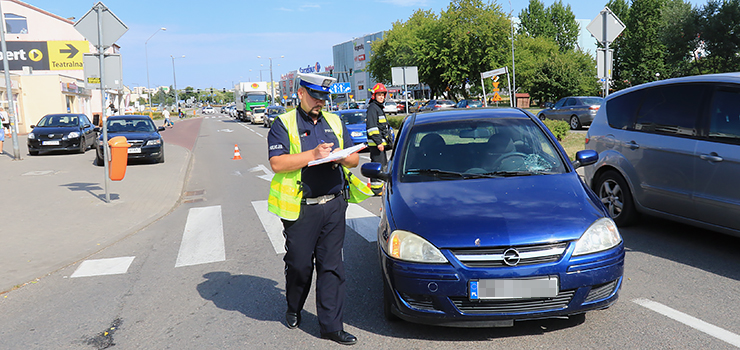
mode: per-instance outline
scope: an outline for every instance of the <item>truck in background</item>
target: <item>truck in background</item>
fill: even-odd
[[[270,104],[270,96],[268,91],[267,82],[240,82],[235,88],[236,95],[235,97],[237,113],[237,119],[244,121],[251,121],[251,115],[255,109],[265,110]]]

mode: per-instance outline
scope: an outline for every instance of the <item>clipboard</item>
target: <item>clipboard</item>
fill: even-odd
[[[328,157],[316,160],[310,161],[308,164],[309,168],[311,166],[332,162],[336,160],[342,159],[352,154],[360,151],[366,148],[368,146],[364,143],[361,143],[352,147],[340,150],[330,154]]]

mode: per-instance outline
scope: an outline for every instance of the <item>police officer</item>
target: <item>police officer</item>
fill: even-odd
[[[355,153],[341,160],[308,167],[310,161],[327,157],[334,150],[353,146],[349,133],[338,115],[322,111],[329,94],[329,87],[336,79],[315,74],[298,74],[299,86],[297,92],[300,102],[297,108],[276,118],[268,135],[270,165],[275,173],[271,183],[268,204],[269,211],[281,216],[286,242],[285,268],[287,309],[286,316],[287,327],[297,328],[301,322],[301,312],[309,292],[315,262],[317,279],[316,286],[316,307],[322,337],[346,345],[357,343],[356,337],[343,330],[343,312],[345,296],[345,275],[342,252],[346,226],[345,217],[347,206],[345,189],[347,168],[356,167],[360,157]]]
[[[368,143],[368,147],[370,151],[370,157],[372,162],[381,163],[384,170],[387,164],[386,150],[388,146],[391,146],[391,132],[384,113],[384,104],[387,90],[383,83],[378,83],[370,90],[372,97],[368,105],[366,123]],[[382,191],[383,183],[376,179],[371,179],[371,189],[375,195],[380,195]]]

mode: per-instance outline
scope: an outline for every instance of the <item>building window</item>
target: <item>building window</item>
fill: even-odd
[[[28,30],[26,17],[21,16],[10,13],[6,13],[5,17],[7,32],[10,34],[27,34]]]

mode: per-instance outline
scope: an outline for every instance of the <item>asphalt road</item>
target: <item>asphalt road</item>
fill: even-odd
[[[302,327],[291,331],[283,323],[285,309],[283,265],[279,239],[269,234],[275,230],[263,215],[262,204],[267,198],[270,173],[266,147],[267,128],[246,124],[218,114],[206,117],[201,124],[193,150],[193,162],[185,182],[184,195],[179,206],[144,229],[112,245],[84,261],[59,270],[38,281],[0,296],[0,349],[103,349],[115,344],[115,349],[281,349],[338,348],[342,346],[320,339],[313,290],[304,309]],[[740,257],[736,253],[739,239],[656,219],[646,219],[641,225],[621,230],[627,249],[625,279],[619,301],[609,309],[588,313],[585,318],[519,322],[509,328],[471,329],[433,327],[402,322],[389,323],[382,318],[382,294],[375,245],[367,231],[379,209],[379,199],[371,198],[353,209],[355,230],[348,230],[345,246],[348,294],[344,328],[359,337],[358,349],[698,349],[722,349],[740,347],[740,302]],[[233,161],[235,144],[243,159]],[[199,245],[192,234],[201,232]]]

